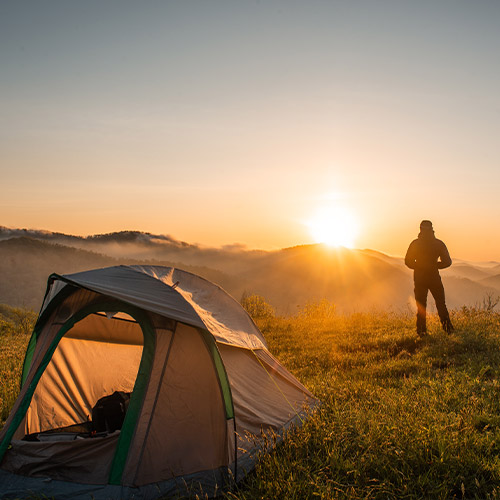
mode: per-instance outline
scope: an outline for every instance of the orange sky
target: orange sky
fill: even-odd
[[[500,204],[496,203],[500,177],[500,67],[498,63],[500,3],[445,0],[437,3],[383,1],[341,2],[270,2],[146,2],[139,4],[115,1],[50,4],[14,2],[2,6],[0,20],[1,105],[3,118],[0,127],[0,225],[50,230],[83,235],[131,229],[171,235],[180,240],[212,246],[241,243],[251,248],[278,248],[314,242],[308,223],[318,213],[340,209],[350,212],[360,227],[353,245],[403,256],[423,217],[431,220],[454,257],[475,260],[500,260]]]

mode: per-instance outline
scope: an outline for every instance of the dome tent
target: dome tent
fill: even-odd
[[[281,432],[318,402],[267,350],[265,339],[244,309],[221,288],[197,276],[175,268],[152,266],[117,266],[62,276],[51,275],[40,314],[27,350],[22,375],[22,388],[0,436],[0,497],[5,498],[21,497],[32,492],[62,499],[99,499],[156,498],[181,492],[202,490],[210,496],[233,480],[239,480],[253,468],[259,441],[251,437],[267,431]],[[92,430],[93,410],[101,398],[117,393],[130,395],[120,428],[100,432]]]

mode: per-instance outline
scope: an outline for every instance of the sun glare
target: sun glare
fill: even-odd
[[[310,232],[316,243],[322,243],[333,247],[341,246],[351,248],[354,246],[358,230],[356,219],[349,211],[343,208],[335,207],[337,208],[325,208],[320,210],[307,222]]]

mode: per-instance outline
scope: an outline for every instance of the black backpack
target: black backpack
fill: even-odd
[[[92,409],[92,431],[99,433],[104,432],[111,433],[121,428],[127,411],[130,398],[130,393],[126,393],[121,391],[115,391],[113,394],[100,398]]]

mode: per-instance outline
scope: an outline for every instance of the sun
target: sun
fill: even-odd
[[[358,231],[358,225],[356,219],[352,213],[343,207],[329,207],[318,210],[307,223],[311,235],[316,243],[321,243],[335,247],[341,246],[351,248],[354,246]]]

